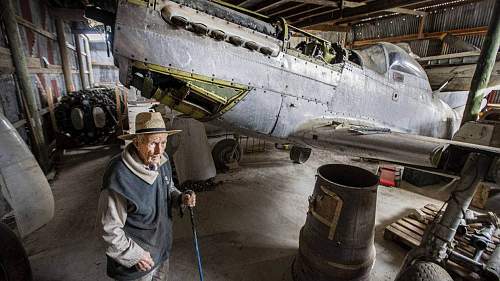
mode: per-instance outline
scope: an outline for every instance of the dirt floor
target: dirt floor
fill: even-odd
[[[238,169],[217,176],[215,181],[222,181],[213,191],[199,193],[196,208],[199,236],[206,281],[228,280],[251,281],[291,280],[290,267],[298,248],[299,231],[305,220],[309,196],[314,186],[316,169],[323,164],[350,161],[346,157],[336,157],[324,152],[314,151],[309,161],[303,165],[294,164],[289,160],[288,152],[270,148],[267,153],[246,154]],[[55,217],[50,223],[27,238],[25,244],[28,250],[36,281],[109,280],[105,275],[106,267],[103,247],[96,234],[96,210],[102,174],[110,157],[119,152],[119,147],[103,146],[66,151],[58,167],[58,175],[52,184],[56,205]],[[393,280],[406,251],[397,245],[383,239],[383,230],[386,225],[409,213],[412,209],[422,207],[429,203],[440,205],[440,201],[400,188],[379,187],[376,226],[376,242],[377,258],[372,274],[372,280]],[[176,216],[174,224],[174,243],[171,261],[171,273],[169,281],[186,280],[198,280],[197,270],[193,248],[190,222],[188,217],[180,218]],[[374,165],[366,167],[374,170]]]

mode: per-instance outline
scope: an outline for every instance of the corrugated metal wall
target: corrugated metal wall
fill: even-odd
[[[354,36],[354,40],[359,40],[380,38],[398,36],[410,34],[414,34],[418,32],[419,18],[418,16],[410,15],[400,15],[398,16],[392,17],[355,25],[354,24],[352,28]]]
[[[426,16],[424,26],[424,33],[438,32],[486,26],[489,24],[492,14],[495,0],[485,0],[446,8],[432,7],[433,10]],[[364,23],[353,25],[353,30],[354,40],[360,40],[380,38],[398,36],[418,33],[419,20],[420,16],[410,15],[398,15]],[[442,54],[454,53],[458,51],[450,47],[446,44],[442,44],[439,40],[418,40],[410,43],[413,52],[421,56],[428,56]],[[475,36],[458,36],[463,40],[479,48],[482,47],[484,36],[473,35]]]

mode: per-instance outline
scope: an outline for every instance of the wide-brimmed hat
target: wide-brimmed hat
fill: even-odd
[[[135,124],[135,133],[131,134],[127,134],[117,137],[124,140],[133,140],[136,136],[145,134],[164,133],[168,135],[172,135],[181,132],[181,130],[167,130],[163,119],[160,112],[142,112],[136,115]]]

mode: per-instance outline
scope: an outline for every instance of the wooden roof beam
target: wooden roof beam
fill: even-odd
[[[347,22],[364,18],[377,13],[383,12],[389,9],[405,7],[414,4],[421,4],[431,2],[433,0],[406,1],[404,0],[379,0],[372,4],[355,7],[346,7],[342,10],[337,10],[318,15],[314,14],[310,14],[306,17],[302,17],[293,23],[298,27],[307,27],[322,23],[335,23],[341,20],[343,22]]]
[[[393,9],[388,9],[384,11],[401,14],[405,14],[412,15],[421,16],[425,16],[429,13],[423,11],[419,11],[410,9],[402,8],[391,8]]]
[[[244,7],[248,4],[254,1],[252,0],[245,0],[240,3],[236,5],[238,6],[241,7]]]
[[[294,12],[294,13],[279,15],[286,18],[292,18],[296,17],[312,12],[316,12],[320,10],[324,10],[325,8],[321,6],[319,7],[308,9],[303,9],[297,12]]]
[[[256,12],[261,13],[265,11],[270,10],[277,7],[282,5],[289,1],[287,0],[283,0],[275,1],[269,0],[271,1],[265,1],[260,3],[255,7],[250,10],[252,10]]]
[[[344,32],[348,32],[352,30],[351,26],[347,25],[333,25],[326,24],[322,25],[316,25],[309,29],[306,30],[309,31],[327,31]]]
[[[306,4],[313,4],[326,7],[335,7],[335,8],[339,7],[338,3],[334,2],[335,1],[321,0],[289,0],[290,2],[294,2]]]
[[[385,10],[384,11],[401,14],[407,14],[421,16],[426,16],[428,12],[419,11],[412,9],[403,8],[399,7],[395,7],[397,8],[393,8]],[[343,3],[344,7],[353,8],[354,8],[366,5],[366,3],[362,2],[361,2],[344,1]]]
[[[303,7],[307,5],[308,4],[299,4],[283,9],[279,9],[275,11],[271,11],[270,13],[266,14],[271,17],[274,16],[282,16],[279,14],[286,14],[286,13]],[[304,9],[300,10],[303,11],[303,10]]]
[[[488,26],[479,27],[464,29],[460,29],[452,30],[445,32],[440,32],[424,33],[420,39],[418,34],[413,34],[400,36],[379,38],[362,40],[355,41],[351,44],[354,48],[369,45],[375,44],[379,42],[387,42],[396,43],[410,41],[418,40],[435,39],[442,40],[447,34],[451,34],[457,36],[478,35],[485,36],[487,31]]]

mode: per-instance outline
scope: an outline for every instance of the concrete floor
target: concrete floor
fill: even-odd
[[[290,265],[298,249],[299,230],[305,221],[308,197],[311,193],[315,182],[315,171],[322,164],[349,161],[344,157],[335,157],[327,153],[315,151],[308,162],[302,165],[293,164],[288,158],[288,152],[271,149],[266,153],[246,155],[239,169],[217,176],[216,180],[224,182],[214,190],[198,194],[197,206],[198,230],[206,280],[212,281],[233,280],[244,281],[291,280]],[[52,185],[56,204],[55,218],[46,226],[28,237],[25,241],[29,254],[36,281],[109,280],[105,274],[105,259],[102,246],[96,235],[96,209],[102,173],[108,160],[120,148],[114,147],[99,147],[69,151],[65,155],[59,166],[58,176]],[[406,251],[393,243],[383,240],[383,230],[386,225],[405,215],[413,208],[419,208],[429,203],[440,204],[440,201],[402,189],[379,187],[376,225],[376,241],[377,257],[371,280],[393,280]],[[191,237],[189,217],[175,218],[174,225],[174,243],[171,261],[171,281],[182,280],[197,280],[197,272]]]

